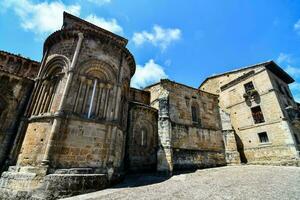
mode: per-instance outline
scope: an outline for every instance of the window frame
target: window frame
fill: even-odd
[[[261,124],[266,122],[263,112],[260,105],[258,105],[250,108],[252,117],[254,124]],[[258,108],[260,109],[261,117],[261,119],[257,118],[257,115],[255,118],[255,113],[252,111],[257,108]]]
[[[270,141],[268,135],[266,131],[258,133],[259,142],[262,144],[270,143]]]
[[[253,81],[250,81],[244,84],[244,89],[246,93],[249,91],[256,89],[255,88]],[[249,89],[245,86],[249,84],[253,85],[252,86],[252,87],[253,88]]]
[[[192,123],[195,124],[200,124],[200,113],[199,106],[198,104],[194,102],[195,103],[192,103],[191,107]]]

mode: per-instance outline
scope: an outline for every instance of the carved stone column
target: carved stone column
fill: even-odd
[[[158,161],[157,170],[158,171],[164,174],[171,175],[173,171],[173,152],[171,144],[172,138],[172,130],[170,117],[169,108],[169,95],[168,91],[163,91],[160,96],[159,101],[159,106],[158,127],[158,134],[159,140],[157,156]]]

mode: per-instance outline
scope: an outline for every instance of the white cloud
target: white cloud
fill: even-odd
[[[113,19],[105,19],[101,17],[97,17],[96,15],[90,14],[85,19],[85,20],[90,22],[100,27],[110,31],[118,34],[122,34],[123,32],[123,28],[118,24],[116,19],[112,18]]]
[[[293,67],[289,65],[285,68],[285,71],[289,74],[294,77],[300,77],[300,68],[296,67]]]
[[[66,5],[59,1],[55,1],[49,2],[45,1],[40,3],[34,3],[29,0],[5,0],[1,3],[4,5],[4,8],[11,8],[21,20],[21,25],[25,30],[29,30],[39,35],[43,35],[48,34],[57,30],[61,28],[62,24],[62,19],[63,11],[66,11],[74,15],[80,15],[80,6],[76,4],[70,5]]]
[[[300,18],[294,25],[294,29],[299,35],[300,33]]]
[[[44,1],[40,3],[34,3],[30,0],[5,0],[0,3],[0,6],[3,6],[3,9],[9,9],[13,10],[20,19],[21,23],[21,27],[26,30],[34,32],[35,34],[44,38],[48,34],[60,29],[63,23],[63,10],[77,16],[80,16],[80,10],[81,8],[79,4],[66,5],[60,0],[49,1]],[[119,25],[116,19],[105,19],[92,14],[91,14],[86,17],[86,20],[96,25],[113,32],[121,34],[123,31],[122,27]],[[110,0],[91,0],[100,3],[100,2],[104,3],[105,2],[109,4]]]
[[[163,67],[156,63],[155,63],[153,59],[150,59],[144,66],[138,65],[137,65],[135,74],[132,79],[131,82],[131,86],[137,88],[143,88],[146,86],[154,83],[160,81],[160,79],[168,77],[164,71]]]
[[[89,2],[94,3],[98,5],[102,5],[108,3],[112,2],[110,1],[112,0],[88,0]]]
[[[145,31],[139,32],[134,33],[133,37],[132,39],[135,44],[135,45],[139,46],[147,42],[159,47],[163,50],[165,50],[171,43],[180,39],[181,37],[181,30],[176,28],[175,29],[167,28],[165,29],[157,25],[154,25],[153,28],[154,29],[150,32]]]
[[[291,55],[289,54],[284,53],[280,53],[280,54],[277,59],[277,61],[279,64],[286,63],[291,63],[292,59],[291,60]]]

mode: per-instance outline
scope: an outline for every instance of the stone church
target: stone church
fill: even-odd
[[[295,102],[287,85],[295,81],[273,61],[263,63],[207,78],[198,89],[194,88],[166,79],[140,90],[130,87],[130,81],[135,72],[135,59],[126,47],[128,40],[67,13],[63,13],[63,27],[49,36],[44,43],[42,62],[38,62],[0,50],[0,169],[2,173],[0,181],[0,199],[54,199],[99,190],[118,182],[128,173],[155,172],[161,175],[171,175],[174,171],[212,167],[244,163],[290,165],[299,165],[299,151],[300,125],[299,104]]]

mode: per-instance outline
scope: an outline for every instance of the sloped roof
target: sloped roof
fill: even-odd
[[[265,62],[254,64],[255,65],[246,66],[230,71],[224,73],[213,75],[208,77],[203,81],[199,87],[199,88],[206,82],[211,79],[212,79],[226,75],[233,73],[239,72],[245,70],[258,67],[263,66],[269,70],[288,84],[293,83],[294,81],[294,79],[278,65],[273,61],[271,60]]]
[[[75,30],[79,26],[82,28],[88,28],[98,32],[107,36],[116,41],[124,46],[126,46],[128,42],[128,40],[120,36],[102,28],[96,25],[82,19],[64,11],[63,15],[64,23],[62,29],[71,29],[75,28]],[[69,20],[73,21],[72,22],[71,24],[68,24],[65,22]]]
[[[40,63],[40,62],[33,60],[29,58],[23,57],[22,55],[18,54],[18,55],[13,53],[2,50],[0,50],[1,55],[2,54],[5,54],[20,58],[20,59],[27,60],[29,62],[35,63],[39,65]]]

